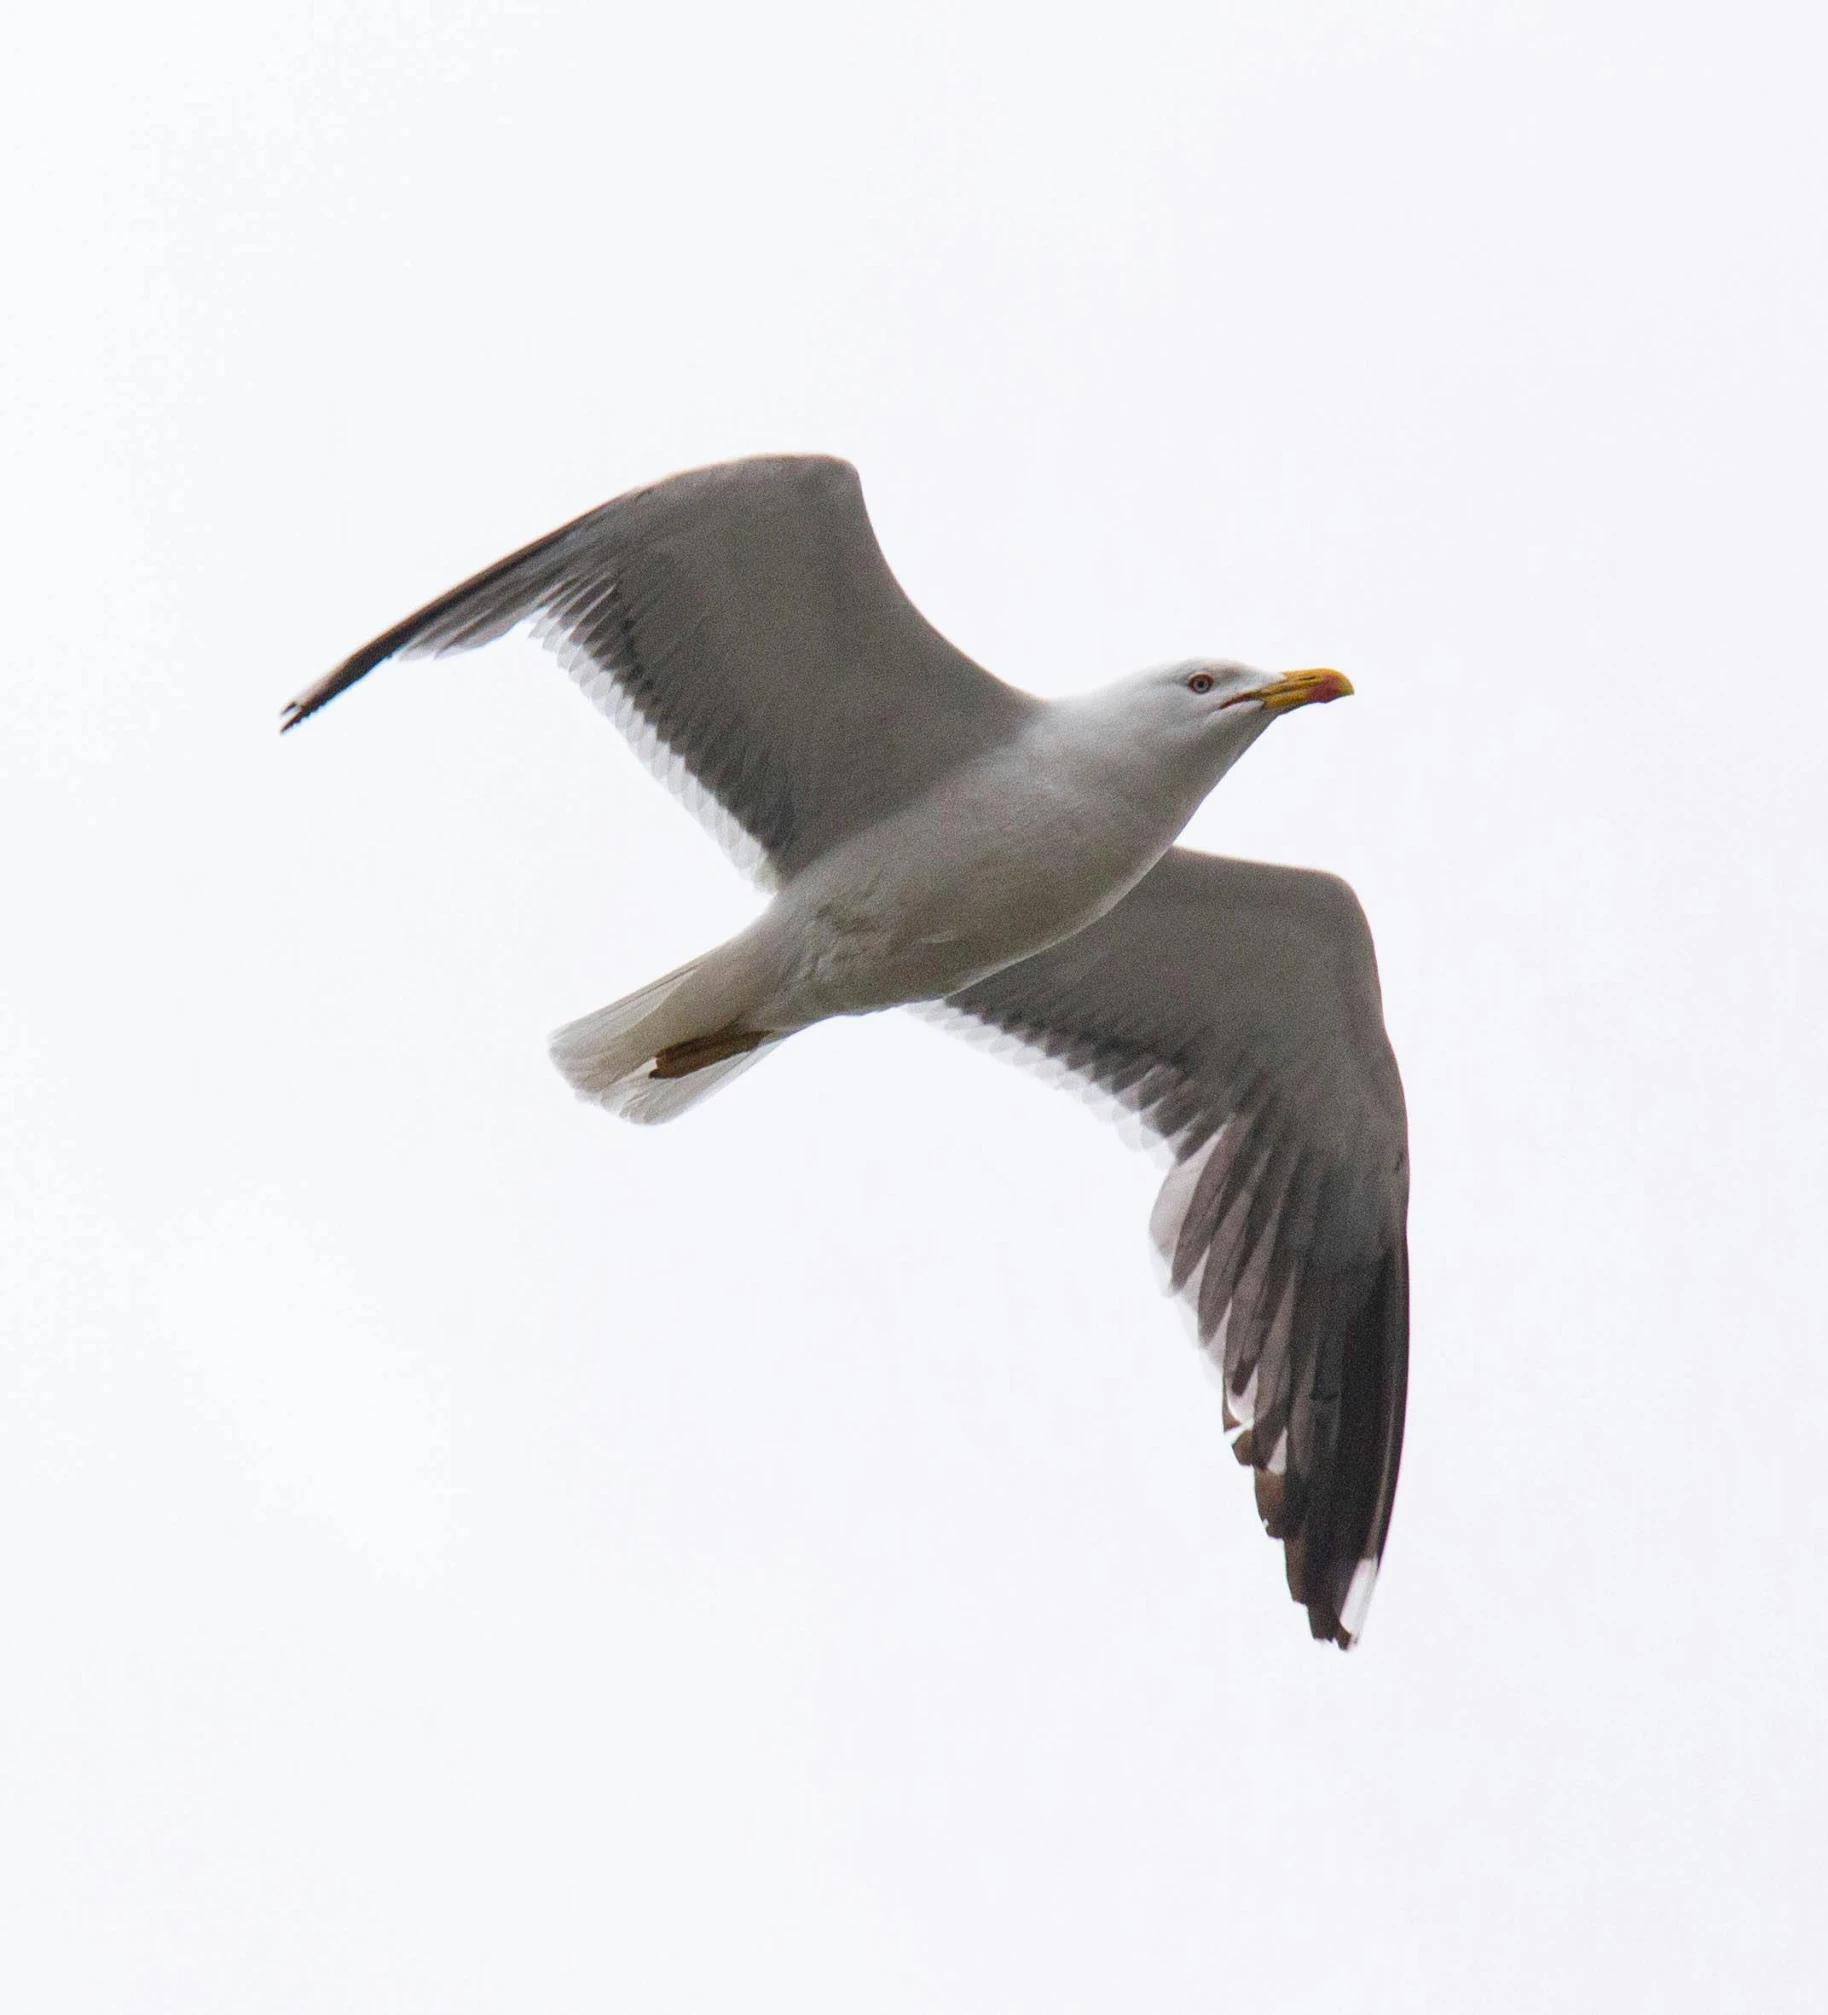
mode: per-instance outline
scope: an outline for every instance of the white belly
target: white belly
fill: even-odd
[[[1075,933],[1119,901],[1171,845],[1182,818],[1169,809],[1141,812],[1127,794],[1103,790],[1019,749],[949,780],[940,790],[836,849],[785,888],[755,929],[773,983],[758,1024],[777,1029],[943,996]]]

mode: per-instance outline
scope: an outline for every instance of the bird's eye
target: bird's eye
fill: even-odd
[[[1201,671],[1190,676],[1185,683],[1191,692],[1202,695],[1208,693],[1213,689],[1215,682],[1213,675],[1209,672]]]

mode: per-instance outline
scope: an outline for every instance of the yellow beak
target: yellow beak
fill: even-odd
[[[1354,688],[1344,675],[1333,669],[1316,668],[1286,672],[1267,686],[1239,694],[1223,703],[1227,707],[1254,700],[1269,711],[1284,711],[1312,703],[1328,702],[1353,694]]]

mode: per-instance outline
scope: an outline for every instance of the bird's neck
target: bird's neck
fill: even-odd
[[[1135,821],[1161,830],[1164,849],[1176,837],[1206,797],[1261,731],[1262,722],[1219,717],[1208,734],[1169,740],[1138,727],[1133,717],[1127,717],[1122,695],[1098,693],[1054,703],[1039,726],[1046,760],[1059,763],[1108,802],[1123,805]]]

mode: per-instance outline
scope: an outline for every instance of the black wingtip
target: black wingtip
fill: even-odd
[[[1258,1512],[1270,1537],[1282,1540],[1289,1593],[1306,1611],[1313,1639],[1351,1650],[1361,1639],[1387,1537],[1400,1463],[1406,1395],[1408,1293],[1406,1252],[1400,1243],[1387,1254],[1345,1323],[1338,1416],[1342,1426],[1323,1467],[1301,1487],[1261,1467],[1254,1470]]]
[[[1369,1600],[1368,1589],[1357,1605],[1356,1628],[1347,1621],[1338,1602],[1325,1595],[1310,1597],[1305,1604],[1312,1636],[1317,1642],[1330,1643],[1347,1652],[1356,1648],[1362,1634],[1364,1615]]]
[[[343,675],[348,669],[344,666],[287,702],[281,711],[280,733],[285,734],[316,712],[348,682]]]
[[[287,703],[281,712],[280,732],[284,734],[315,713],[394,653],[400,643],[400,634],[407,626],[401,626],[356,653]]]

